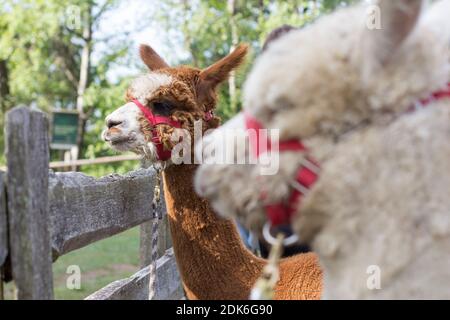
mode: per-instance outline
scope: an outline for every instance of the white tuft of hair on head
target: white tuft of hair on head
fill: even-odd
[[[173,80],[172,76],[162,73],[153,72],[146,74],[142,75],[133,80],[130,87],[131,94],[142,103],[146,104],[148,97],[152,95],[152,93],[162,86],[166,86],[170,84]]]

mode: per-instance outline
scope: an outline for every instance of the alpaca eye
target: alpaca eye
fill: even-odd
[[[169,102],[162,101],[164,102],[155,102],[152,104],[153,110],[156,114],[167,116],[171,115],[173,109],[173,105]]]

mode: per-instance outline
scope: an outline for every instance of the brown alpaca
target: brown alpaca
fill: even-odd
[[[234,224],[230,221],[219,218],[211,208],[209,202],[197,196],[194,190],[193,179],[197,166],[188,164],[175,165],[168,160],[164,174],[164,189],[174,249],[178,265],[188,299],[248,299],[251,288],[261,273],[265,261],[255,256],[243,246]],[[194,121],[201,121],[204,130],[218,126],[219,118],[210,115],[216,104],[216,89],[243,60],[248,47],[241,45],[231,54],[204,70],[196,69],[184,66],[171,68],[149,46],[141,46],[141,57],[151,72],[136,79],[127,91],[127,103],[108,116],[106,120],[108,128],[103,134],[104,139],[116,150],[125,151],[130,150],[146,157],[154,162],[160,162],[160,153],[152,140],[154,133],[159,136],[162,144],[167,148],[174,145],[170,138],[174,128],[164,124],[157,125],[156,131],[133,99],[137,99],[141,107],[147,108],[155,115],[166,116],[180,124],[181,128],[187,129],[192,137]],[[319,299],[321,295],[322,281],[322,272],[315,254],[309,253],[283,259],[280,265],[280,277],[275,290],[275,299]]]

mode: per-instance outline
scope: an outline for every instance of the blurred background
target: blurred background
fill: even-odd
[[[240,88],[268,33],[285,23],[301,28],[321,15],[353,1],[326,0],[147,0],[0,0],[0,128],[0,168],[5,165],[3,127],[5,112],[15,106],[22,104],[45,111],[51,120],[53,131],[49,133],[52,140],[51,161],[86,159],[92,164],[96,159],[115,155],[100,138],[105,116],[123,103],[126,88],[131,78],[146,71],[138,56],[138,46],[142,43],[150,44],[171,65],[185,64],[202,68],[224,56],[241,41],[253,47],[246,64],[221,87],[217,113],[224,121],[240,110]],[[110,282],[131,275],[139,269],[139,233],[137,228],[61,257],[54,265],[55,294],[58,299],[80,299]],[[55,170],[77,170],[96,177],[112,173],[123,173],[141,166],[137,159],[106,163],[57,168]],[[81,290],[66,290],[67,265],[80,265],[83,276]]]

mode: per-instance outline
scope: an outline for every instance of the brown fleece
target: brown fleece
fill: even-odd
[[[167,168],[164,173],[164,191],[176,259],[188,299],[248,299],[252,286],[260,275],[266,261],[255,256],[243,246],[233,222],[218,217],[214,212],[207,201],[197,196],[194,190],[193,179],[197,165],[174,165]],[[280,279],[275,290],[275,299],[320,299],[322,284],[322,272],[315,254],[309,253],[298,255],[282,260],[280,264]]]
[[[197,165],[171,165],[164,172],[164,189],[175,255],[188,299],[248,299],[251,288],[261,273],[265,260],[257,258],[243,246],[234,224],[217,216],[207,201],[197,196],[194,190],[193,179]],[[230,54],[203,70],[184,66],[170,68],[152,48],[144,45],[140,52],[142,59],[152,72],[165,73],[174,80],[168,85],[162,86],[145,98],[145,105],[151,109],[157,101],[166,101],[173,105],[172,118],[180,122],[183,127],[193,134],[194,121],[204,118],[206,113],[214,109],[217,102],[217,86],[228,78],[230,72],[241,64],[247,52],[247,45],[240,45]],[[282,261],[280,267],[281,279],[276,288],[275,299],[319,299],[322,286],[321,270],[314,253],[296,256]],[[157,129],[165,146],[171,148],[169,137],[174,128],[160,124]],[[150,142],[153,128],[144,118],[139,119],[141,130]],[[203,121],[203,130],[218,127],[220,120],[218,116],[209,121]],[[127,100],[134,99],[133,90],[129,89],[126,95]]]
[[[150,70],[157,69],[165,68],[169,67],[167,63],[158,55],[154,49],[147,45],[141,45],[139,49],[140,56],[142,60],[147,66]]]

